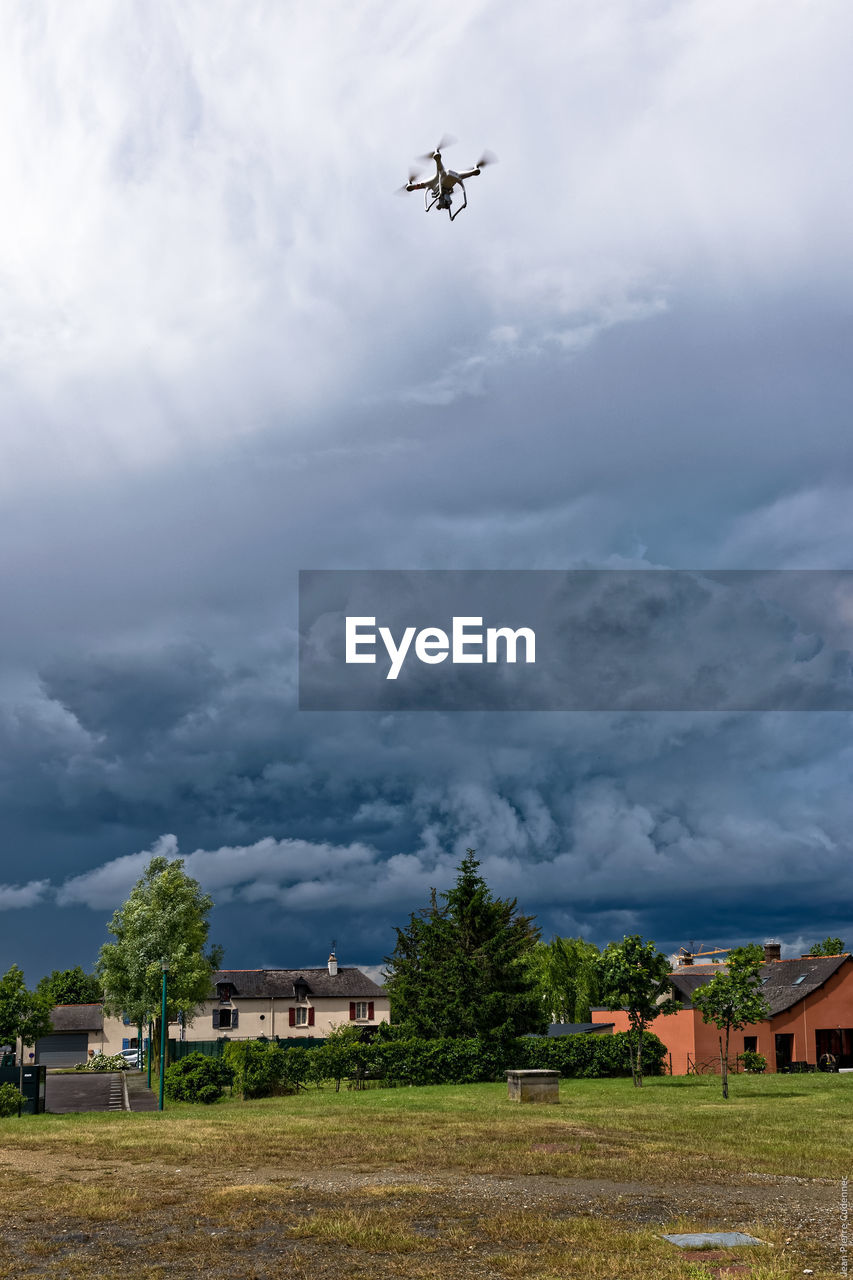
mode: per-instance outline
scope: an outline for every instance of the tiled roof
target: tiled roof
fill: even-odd
[[[51,1013],[51,1026],[53,1032],[87,1031],[101,1031],[103,1027],[103,1009],[100,1003],[62,1005],[54,1007]]]
[[[386,995],[385,990],[356,968],[339,967],[336,976],[330,975],[327,967],[300,969],[220,970],[213,975],[213,983],[229,983],[236,998],[277,998],[292,999],[294,995],[294,983],[301,978],[307,984],[307,996],[318,998],[374,999]],[[210,997],[217,996],[215,987]]]
[[[818,989],[852,957],[848,954],[828,957],[807,957],[790,960],[772,961],[761,965],[762,992],[770,1007],[770,1017],[784,1012]],[[673,971],[671,980],[676,997],[687,1007],[691,1007],[693,992],[712,979],[715,974],[726,971],[726,964],[682,966]]]

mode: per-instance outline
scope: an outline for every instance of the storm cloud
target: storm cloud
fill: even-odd
[[[607,939],[638,929],[669,949],[702,937],[723,943],[777,935],[790,947],[853,925],[837,888],[850,860],[850,717],[845,713],[298,713],[296,573],[304,568],[849,568],[853,482],[849,437],[853,195],[843,158],[850,154],[849,7],[726,3],[527,5],[469,2],[289,9],[261,0],[238,9],[193,0],[158,11],[40,1],[11,16],[0,57],[3,112],[0,354],[3,539],[0,549],[0,800],[4,819],[3,964],[22,960],[29,975],[94,959],[108,919],[155,849],[180,855],[215,899],[214,932],[231,965],[322,963],[332,936],[342,956],[377,963],[393,944],[393,927],[449,881],[466,847],[476,847],[491,885],[537,914],[543,929]],[[391,192],[446,128],[461,138],[446,158],[461,167],[492,146],[501,161],[469,184],[469,208],[452,224]],[[850,615],[838,607],[830,643],[849,650]]]

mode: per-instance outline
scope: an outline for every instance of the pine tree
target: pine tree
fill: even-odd
[[[407,927],[398,930],[395,951],[386,959],[392,1022],[410,1034],[429,1037],[507,1037],[543,1029],[545,1018],[527,960],[540,935],[531,918],[517,913],[517,901],[494,898],[480,872],[474,850],[468,850],[453,888],[439,896],[433,891],[430,906],[411,915]]]

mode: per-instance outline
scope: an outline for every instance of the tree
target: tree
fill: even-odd
[[[811,956],[832,956],[844,954],[844,945],[842,939],[837,937],[827,937],[824,941],[813,944],[808,953]]]
[[[100,980],[93,974],[86,974],[80,965],[71,969],[54,970],[39,981],[35,990],[49,999],[52,1006],[56,1005],[96,1003],[101,1001],[103,993]]]
[[[410,1035],[429,1037],[509,1037],[544,1029],[545,1017],[529,970],[528,957],[540,935],[531,918],[518,913],[516,900],[495,899],[478,870],[479,863],[471,849],[458,868],[457,882],[448,892],[433,896],[429,907],[411,915],[407,928],[396,930],[398,944],[386,960],[392,1020]]]
[[[209,929],[208,916],[214,902],[184,870],[183,860],[154,856],[124,904],[115,913],[108,927],[117,940],[103,945],[95,968],[104,988],[104,1011],[128,1017],[132,1025],[154,1021],[154,1052],[159,1055],[162,963],[168,961],[167,1021],[174,1021],[180,1013],[187,1024],[210,995],[213,973],[221,966],[222,950],[217,945],[205,950]]]
[[[37,1039],[48,1034],[51,1029],[50,1017],[52,1002],[42,993],[29,991],[26,987],[22,970],[13,964],[0,981],[0,1044],[15,1046],[18,1038],[26,1045],[34,1044]]]
[[[741,1029],[744,1025],[762,1021],[768,1016],[769,1006],[761,990],[759,972],[764,960],[763,949],[755,943],[729,951],[725,972],[714,975],[710,982],[698,989],[693,996],[693,1003],[701,1012],[705,1023],[713,1022],[721,1032],[719,1038],[723,1098],[728,1099],[728,1060],[730,1031]],[[722,1031],[725,1031],[725,1046],[723,1042]]]
[[[557,1022],[589,1022],[592,1005],[599,1000],[597,962],[601,953],[595,945],[580,938],[565,938],[557,936],[550,943],[538,942],[530,953],[530,971],[548,1019]]]
[[[601,1001],[607,1009],[626,1010],[633,1037],[632,1077],[635,1087],[641,1087],[643,1082],[642,1047],[645,1030],[657,1016],[674,1014],[680,1007],[671,995],[670,966],[667,957],[657,949],[653,940],[644,944],[639,934],[624,937],[621,943],[610,942],[602,954],[597,966]]]

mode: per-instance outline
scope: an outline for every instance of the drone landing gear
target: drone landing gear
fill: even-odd
[[[458,184],[462,191],[463,197],[463,204],[453,213],[451,207],[452,191],[435,191],[431,188],[426,189],[424,198],[425,212],[430,212],[436,205],[439,210],[447,210],[451,223],[467,206],[467,194],[461,180]]]

